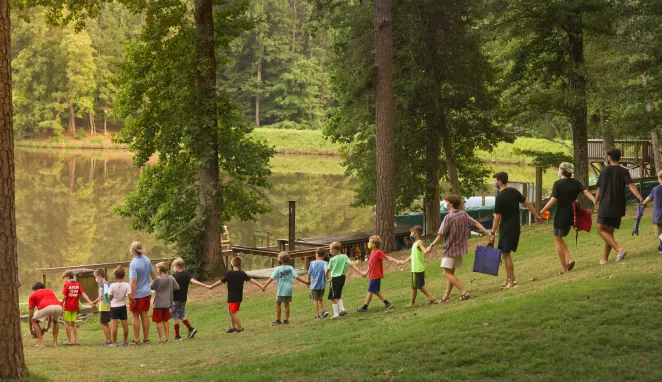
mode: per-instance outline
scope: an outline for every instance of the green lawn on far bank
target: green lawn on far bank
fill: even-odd
[[[187,308],[189,319],[201,331],[195,340],[126,348],[100,348],[102,335],[95,318],[81,328],[81,346],[39,349],[25,336],[25,349],[32,380],[69,380],[74,376],[84,376],[92,380],[224,381],[305,380],[534,380],[550,381],[581,380],[662,380],[662,290],[659,276],[662,269],[662,255],[657,253],[657,238],[653,235],[650,219],[644,220],[641,237],[630,237],[633,222],[630,217],[616,236],[630,252],[623,262],[600,266],[601,241],[595,232],[580,235],[578,249],[570,245],[578,266],[571,273],[558,277],[559,266],[549,225],[524,228],[519,252],[514,256],[520,288],[504,291],[499,288],[502,278],[472,273],[473,255],[466,256],[465,268],[457,273],[473,296],[468,302],[457,302],[458,293],[454,292],[450,303],[438,306],[426,306],[419,295],[418,307],[406,308],[410,291],[408,266],[388,272],[381,289],[397,307],[386,312],[375,300],[366,314],[353,313],[353,309],[362,304],[367,284],[367,279],[353,278],[345,285],[344,302],[351,314],[340,320],[314,321],[307,289],[299,285],[295,292],[290,325],[273,328],[275,286],[263,294],[248,287],[241,313],[247,331],[241,334],[225,335],[228,323],[224,293],[216,289],[205,298],[189,302]],[[437,258],[426,263],[428,288],[439,298],[442,290]],[[156,331],[152,324],[151,335],[155,341]],[[472,246],[482,241],[472,239]],[[396,253],[402,259],[407,253]]]

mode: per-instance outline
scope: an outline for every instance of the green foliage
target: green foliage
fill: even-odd
[[[553,152],[533,150],[529,150],[515,149],[514,152],[519,155],[523,155],[531,157],[533,165],[540,166],[546,169],[557,166],[563,162],[568,162],[572,163],[573,157],[570,155],[560,152]]]
[[[95,137],[90,140],[91,143],[100,145],[104,144],[104,139],[101,137]]]
[[[81,129],[76,132],[75,139],[82,140],[87,138],[87,133],[83,130]]]
[[[202,111],[202,93],[197,86],[196,75],[195,26],[192,22],[192,12],[188,3],[177,0],[150,3],[147,13],[147,22],[139,39],[129,47],[127,56],[115,81],[119,91],[114,110],[126,121],[126,128],[114,139],[118,143],[126,143],[135,154],[134,161],[137,166],[143,166],[153,154],[159,153],[158,163],[145,170],[133,193],[126,198],[125,203],[118,211],[121,215],[131,217],[134,228],[156,234],[157,238],[166,243],[176,243],[179,254],[186,259],[195,272],[202,249],[203,222],[206,216],[199,211],[201,186],[199,177],[209,153],[203,138],[205,133],[201,127],[206,117]],[[268,201],[261,188],[268,187],[269,162],[274,150],[249,138],[250,128],[238,112],[236,107],[222,92],[216,96],[216,114],[218,118],[218,130],[216,136],[220,145],[219,166],[224,175],[219,191],[223,222],[236,216],[243,220],[254,219],[256,214],[265,212],[269,209]],[[215,9],[215,27],[217,42],[229,41],[246,21],[237,16],[246,4],[240,2],[224,4]]]

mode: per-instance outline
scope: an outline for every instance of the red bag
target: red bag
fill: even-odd
[[[577,244],[579,231],[591,232],[592,226],[592,216],[591,211],[584,208],[579,204],[576,200],[572,205],[573,213],[574,214],[573,227],[576,231],[576,246]]]

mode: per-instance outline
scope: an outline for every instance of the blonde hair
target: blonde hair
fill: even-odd
[[[184,259],[180,258],[176,258],[172,263],[172,267],[175,269],[180,268],[180,269],[184,269],[185,262]]]
[[[284,264],[289,263],[290,259],[290,257],[288,253],[284,251],[282,252],[280,252],[278,256],[278,259],[281,264]]]
[[[380,249],[382,245],[382,240],[379,235],[377,235],[370,236],[369,241],[370,242],[372,242],[374,247],[378,249]]]
[[[330,249],[333,250],[338,250],[340,253],[342,249],[342,244],[340,242],[336,241],[337,242],[332,242],[330,245]]]
[[[658,178],[662,178],[662,170],[660,170],[657,174]]]
[[[97,276],[101,277],[105,279],[106,277],[106,272],[104,268],[98,268],[94,271],[94,275]]]
[[[157,269],[159,272],[160,273],[168,273],[169,269],[169,264],[166,262],[160,262],[156,264]]]

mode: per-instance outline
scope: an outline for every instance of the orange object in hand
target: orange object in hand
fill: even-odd
[[[542,216],[544,220],[548,220],[550,217],[550,213],[549,211],[545,211],[543,214],[543,216]]]

